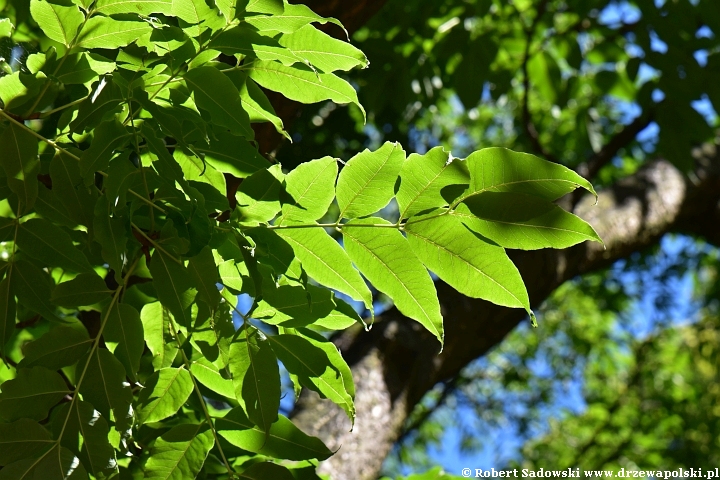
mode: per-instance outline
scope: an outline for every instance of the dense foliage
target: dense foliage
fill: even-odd
[[[594,193],[589,181],[561,165],[501,148],[484,148],[459,161],[442,148],[408,156],[397,142],[361,152],[342,165],[330,156],[306,162],[289,172],[257,153],[252,122],[268,122],[287,136],[264,91],[273,90],[294,101],[353,103],[362,111],[355,88],[337,73],[368,65],[364,54],[348,43],[333,39],[314,26],[337,20],[319,17],[306,7],[273,0],[217,1],[36,0],[7,2],[0,28],[7,54],[0,83],[1,238],[5,250],[0,287],[0,348],[4,363],[0,399],[0,479],[45,478],[244,478],[314,478],[314,465],[334,453],[278,413],[281,395],[280,363],[289,374],[297,392],[306,387],[340,406],[353,418],[355,391],[349,367],[325,334],[365,320],[333,290],[373,308],[373,287],[390,297],[401,312],[421,323],[443,343],[441,310],[429,270],[466,295],[532,312],[523,281],[504,249],[562,248],[599,237],[590,226],[552,202],[580,187]],[[239,293],[253,299],[248,312],[238,308]],[[379,213],[392,201],[399,207],[392,219]]]

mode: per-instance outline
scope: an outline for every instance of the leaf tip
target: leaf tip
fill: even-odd
[[[531,318],[531,324],[533,328],[537,328],[538,326],[537,319],[533,311],[531,310],[529,310],[530,320]]]

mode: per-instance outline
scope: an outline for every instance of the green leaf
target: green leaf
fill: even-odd
[[[36,367],[19,369],[15,378],[8,380],[1,385],[0,402],[0,419],[6,422],[12,422],[24,417],[39,421],[47,417],[48,411],[61,399],[70,392],[60,375],[43,367],[37,366]]]
[[[214,124],[228,128],[232,134],[239,135],[252,139],[254,134],[250,126],[250,120],[244,109],[237,89],[230,80],[214,67],[204,66],[189,70],[183,77],[188,87],[193,94],[198,108],[207,111],[210,115]]]
[[[8,274],[0,283],[0,356],[5,357],[5,346],[15,331],[16,319],[16,303],[14,294],[11,290],[11,286],[13,263],[8,266]]]
[[[204,358],[201,357],[193,361],[189,371],[196,379],[196,380],[209,389],[223,396],[231,399],[235,399],[235,392],[232,380],[223,378],[216,366]]]
[[[152,366],[157,370],[171,366],[178,353],[178,348],[169,327],[170,317],[169,311],[159,302],[155,302],[144,305],[142,309],[140,315],[143,325],[144,337],[148,348],[152,354]]]
[[[0,466],[5,466],[11,463],[24,458],[31,458],[54,443],[46,429],[35,421],[26,418],[22,418],[12,423],[0,423]]]
[[[243,290],[244,286],[243,277],[247,278],[249,277],[249,273],[245,267],[244,263],[237,263],[233,260],[228,260],[228,261],[221,263],[218,267],[221,280],[223,285],[239,292]]]
[[[311,325],[334,331],[348,328],[356,323],[363,321],[355,310],[347,303],[335,297],[334,301],[336,304],[336,308],[325,317],[315,321]]]
[[[94,11],[106,15],[110,15],[126,13],[135,13],[144,16],[148,16],[153,13],[157,13],[167,15],[172,15],[172,10],[173,0],[143,0],[139,1],[133,0],[98,0],[95,4]]]
[[[216,138],[211,141],[209,146],[196,146],[195,149],[199,154],[204,154],[206,162],[220,172],[231,174],[238,178],[245,178],[261,170],[268,168],[269,162],[259,154],[256,148],[251,145],[247,140],[225,133],[217,133]]]
[[[114,419],[119,430],[130,414],[130,407],[133,395],[130,384],[126,382],[126,374],[123,366],[112,353],[105,349],[96,348],[92,351],[88,362],[87,357],[81,360],[76,367],[76,378],[80,378],[87,362],[87,368],[82,382],[79,387],[79,391],[82,396],[83,400],[90,402],[104,417],[110,419],[110,411],[114,412]]]
[[[223,289],[222,294],[224,300],[216,311],[212,312],[202,303],[198,304],[196,319],[191,331],[192,335],[191,340],[196,347],[200,350],[205,358],[216,366],[225,370],[229,378],[229,372],[226,368],[230,359],[230,345],[235,335],[235,330],[232,318],[232,308],[237,304],[237,297]]]
[[[72,365],[85,355],[93,342],[85,328],[79,321],[70,324],[57,326],[34,341],[23,347],[24,357],[18,366],[22,368],[30,368],[36,366],[42,366],[55,371],[63,367]]]
[[[348,395],[354,400],[355,396],[355,387],[350,368],[345,361],[335,344],[318,333],[306,328],[299,328],[292,332],[300,335],[314,346],[319,348],[324,351],[333,367],[339,371],[343,379],[343,384]]]
[[[79,249],[74,246],[71,237],[63,230],[45,219],[35,218],[21,224],[18,230],[17,239],[17,246],[26,254],[50,266],[56,266],[74,272],[85,272],[92,273],[94,270],[85,256]]]
[[[579,187],[584,188],[597,197],[591,184],[585,179],[573,171],[561,165],[541,159],[529,154],[519,153],[503,148],[496,147],[484,149],[473,153],[465,160],[471,177],[470,185],[460,198],[454,202],[456,204],[474,195],[489,191],[494,192],[507,192],[520,193],[536,196],[552,201],[557,199]]]
[[[24,261],[18,261],[13,263],[13,273],[14,277],[13,284],[13,288],[20,304],[49,320],[61,323],[66,323],[55,314],[55,306],[50,302],[52,281],[49,275],[45,272],[31,263]]]
[[[353,399],[347,391],[341,372],[328,357],[326,351],[303,337],[287,334],[281,334],[267,337],[274,351],[289,373],[296,375],[303,386],[320,394],[322,398],[328,398],[342,408],[354,424],[355,410]],[[333,359],[337,361],[340,357],[338,353]]]
[[[283,188],[283,176],[280,165],[274,165],[267,169],[258,171],[243,181],[236,194],[237,202],[237,212],[242,222],[265,222],[274,218],[281,209],[280,199]]]
[[[0,157],[0,162],[7,178],[8,185],[12,191],[16,193],[24,211],[29,211],[33,207],[38,194],[38,183],[36,177],[39,172],[38,147],[38,140],[28,131],[12,122],[4,130],[0,136],[0,149],[3,153]]]
[[[118,470],[115,452],[108,440],[108,435],[110,430],[107,422],[93,406],[86,402],[77,400],[71,404],[65,403],[52,413],[55,417],[52,425],[54,435],[59,438],[62,431],[61,444],[77,455],[86,468],[99,478],[109,477]]]
[[[431,278],[426,269],[414,255],[409,255],[411,249],[406,238],[395,228],[368,227],[365,225],[392,225],[385,220],[375,217],[365,219],[355,220],[343,226],[343,236],[347,253],[354,263],[376,288],[388,295],[403,314],[418,321],[442,342],[444,337],[441,313],[436,291]]]
[[[242,23],[237,26],[225,31],[211,41],[208,47],[228,55],[240,54],[246,56],[254,57],[268,61],[276,60],[287,66],[303,60],[292,53],[293,52],[279,44],[276,40],[271,37],[260,35],[254,27],[250,26],[246,23]]]
[[[293,33],[281,36],[279,40],[280,45],[284,46],[297,56],[305,60],[318,69],[325,73],[329,73],[338,70],[348,71],[358,66],[367,67],[369,62],[363,52],[350,44],[336,39],[310,25],[306,25]]]
[[[64,307],[75,307],[96,304],[108,298],[111,292],[107,287],[104,280],[93,271],[92,273],[83,273],[69,281],[58,284],[55,288],[50,299],[55,304]]]
[[[214,438],[211,430],[204,424],[197,425],[186,424],[176,426],[157,439],[150,449],[148,460],[145,466],[144,478],[148,480],[183,480],[196,478],[202,467],[209,452],[214,444]]]
[[[173,0],[173,14],[182,20],[192,25],[203,24],[202,27],[205,27],[207,23],[211,23],[214,17],[216,17],[218,12],[211,8],[202,0]],[[186,30],[190,36],[198,36],[204,28],[192,28]]]
[[[35,205],[35,211],[43,218],[57,225],[73,228],[79,223],[71,219],[69,214],[66,209],[58,199],[58,195],[51,190],[41,187],[38,190],[38,196]]]
[[[114,272],[115,281],[121,281],[124,262],[125,251],[128,238],[124,220],[120,218],[111,216],[108,205],[107,197],[103,196],[98,201],[95,207],[95,211],[93,224],[95,236],[95,240],[101,245],[101,256]]]
[[[359,301],[363,301],[368,309],[372,309],[372,295],[364,280],[353,266],[347,254],[340,245],[321,228],[313,228],[293,229],[276,229],[277,234],[289,243],[308,275],[322,285],[335,289]]]
[[[114,151],[123,147],[130,141],[132,134],[115,119],[100,124],[95,130],[93,140],[90,147],[84,151],[80,158],[79,165],[81,176],[86,179],[84,183],[88,184],[92,182],[92,173],[101,170],[107,169]]]
[[[233,445],[248,451],[275,458],[299,461],[313,459],[325,460],[333,454],[320,439],[306,435],[284,416],[278,415],[278,421],[273,424],[268,435],[250,421],[240,407],[233,409],[223,417],[216,420],[216,429],[220,435]]]
[[[271,31],[286,33],[292,33],[298,30],[304,26],[314,22],[324,24],[328,22],[334,23],[344,29],[341,23],[337,20],[333,18],[325,18],[318,15],[305,5],[299,4],[286,4],[283,12],[272,12],[273,16],[258,16],[248,17],[244,20],[262,32]]]
[[[309,67],[302,65],[288,67],[276,62],[269,62],[258,60],[253,62],[250,71],[250,77],[264,88],[282,93],[287,98],[303,103],[315,103],[327,100],[331,100],[337,103],[344,104],[352,103],[358,106],[365,117],[365,112],[358,99],[356,90],[346,81],[333,74],[315,72]]]
[[[276,224],[280,225],[286,221],[314,221],[325,215],[334,198],[334,186],[338,171],[336,159],[330,157],[323,158],[300,164],[285,177],[286,182],[285,191],[292,197],[292,201],[284,203],[281,217]]]
[[[30,5],[30,11],[33,18],[48,37],[66,46],[70,46],[77,33],[79,27],[85,19],[85,17],[76,5],[64,6],[53,3],[43,0],[31,0]]]
[[[264,285],[264,294],[256,309],[252,313],[253,318],[262,319],[265,323],[287,327],[306,326],[328,316],[335,307],[332,292],[327,289],[308,285],[306,289],[299,286],[282,285],[276,288],[272,285]]]
[[[188,267],[189,272],[199,293],[199,297],[203,299],[211,308],[215,309],[220,301],[220,292],[218,291],[217,284],[220,278],[218,270],[211,249],[207,246],[201,250],[199,254],[189,260]]]
[[[160,302],[167,307],[174,317],[184,327],[191,325],[190,306],[194,300],[196,294],[191,277],[185,266],[177,263],[170,257],[159,250],[155,250],[148,267],[153,277],[155,286]]]
[[[405,158],[405,153],[400,144],[387,142],[379,149],[372,153],[367,149],[351,158],[340,172],[337,183],[337,200],[341,211],[340,218],[354,218],[368,215],[376,212],[387,205],[394,195],[394,189]]]
[[[530,250],[545,248],[566,248],[586,240],[602,242],[598,235],[590,225],[578,217],[564,210],[550,201],[546,201],[533,196],[515,193],[495,192],[485,192],[479,195],[471,197],[457,207],[453,214],[474,231],[507,248]]]
[[[95,216],[104,215],[110,216],[111,212],[121,211],[126,207],[128,190],[137,188],[137,191],[143,192],[145,185],[143,181],[143,173],[145,173],[145,180],[152,171],[152,169],[145,167],[137,168],[129,161],[130,152],[127,152],[113,158],[107,170],[108,177],[104,180],[105,200],[101,198],[95,206]]]
[[[283,0],[249,0],[245,8],[246,12],[261,13],[276,15],[279,15],[283,13],[284,9]]]
[[[92,227],[93,213],[93,207],[97,197],[83,183],[79,168],[78,161],[62,153],[57,153],[50,163],[50,174],[52,181],[52,192],[61,205],[65,207],[68,216],[78,224],[88,227]]]
[[[295,480],[295,478],[290,471],[286,467],[269,462],[260,462],[252,465],[241,473],[239,476],[241,479],[256,480]]]
[[[282,119],[278,117],[270,101],[262,90],[253,80],[248,77],[246,72],[239,70],[234,70],[229,72],[225,72],[226,76],[231,79],[238,89],[244,107],[248,113],[251,122],[269,122],[273,124],[277,132],[285,136],[288,140],[293,141],[285,130]]]
[[[508,257],[503,248],[489,242],[471,230],[453,215],[440,215],[433,213],[407,223],[405,227],[411,249],[423,263],[441,278],[461,293],[474,298],[481,298],[503,306],[524,308],[531,313],[528,297],[523,281],[517,269]]]
[[[450,158],[450,154],[441,147],[435,147],[423,155],[411,154],[404,163],[400,172],[401,180],[400,186],[396,196],[400,211],[400,218],[408,218],[420,212],[444,206],[453,200],[452,195],[453,189],[458,195],[467,188],[470,182],[470,176],[465,162]],[[450,192],[450,198],[446,198]]]
[[[278,410],[280,403],[280,375],[276,357],[267,341],[261,338],[262,334],[254,328],[245,327],[230,347],[230,361],[229,365],[236,397],[252,422],[267,433],[272,425],[278,418]]]
[[[11,36],[14,30],[14,26],[11,21],[7,18],[0,19],[0,38],[5,38]]]
[[[81,52],[75,54],[67,55],[65,60],[61,65],[53,66],[58,69],[54,76],[60,82],[66,85],[77,84],[87,84],[95,80],[100,76],[113,72],[116,68],[115,62],[110,61],[100,55],[86,52]],[[50,73],[47,64],[43,71]]]
[[[135,308],[127,304],[115,302],[109,312],[103,311],[104,315],[108,315],[103,335],[108,349],[112,351],[125,368],[126,373],[133,381],[140,365],[140,360],[144,347],[144,336],[143,325],[138,312]]]
[[[0,480],[25,480],[32,479],[55,480],[88,480],[88,475],[85,469],[77,457],[70,452],[67,448],[56,446],[37,458],[26,458],[13,463],[0,470]]]
[[[88,20],[78,36],[76,46],[87,49],[103,48],[106,49],[115,49],[120,47],[124,47],[135,41],[142,36],[150,32],[152,28],[148,22],[124,21],[116,20],[109,17],[99,16],[94,16]]]
[[[92,96],[81,103],[76,117],[70,125],[73,131],[80,133],[100,125],[105,116],[109,118],[111,114],[119,112],[124,99],[120,89],[113,80],[108,80],[104,77],[95,88]],[[109,124],[102,128],[109,128]]]
[[[193,389],[193,385],[190,373],[183,368],[164,368],[155,372],[147,381],[138,398],[137,411],[137,420],[139,424],[157,422],[175,414],[187,400]]]

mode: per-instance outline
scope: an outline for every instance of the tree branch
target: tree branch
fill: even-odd
[[[655,109],[647,109],[639,116],[614,136],[610,140],[605,146],[577,168],[577,172],[584,177],[591,180],[596,176],[598,172],[614,158],[618,151],[631,143],[641,131],[645,129],[654,119]]]

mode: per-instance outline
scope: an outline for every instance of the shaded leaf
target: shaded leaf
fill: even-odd
[[[48,265],[60,267],[73,272],[94,272],[91,265],[83,253],[73,245],[72,239],[64,230],[45,219],[35,218],[20,224],[17,236],[17,244],[21,251],[38,260]]]
[[[35,421],[26,418],[22,418],[12,423],[0,423],[0,466],[4,466],[21,459],[34,457],[36,454],[49,447],[54,443],[46,429]]]
[[[233,445],[246,450],[275,458],[299,461],[313,459],[324,460],[333,454],[320,439],[306,435],[284,416],[279,415],[277,421],[271,427],[268,435],[250,421],[240,407],[233,409],[223,417],[216,420],[216,428],[219,434]]]
[[[159,300],[168,308],[180,325],[187,326],[191,325],[190,306],[194,300],[196,293],[190,275],[184,265],[180,265],[160,250],[155,250],[148,268],[152,274]]]
[[[112,351],[125,368],[127,374],[133,381],[140,365],[140,360],[144,347],[144,337],[143,326],[138,311],[130,305],[116,302],[112,304],[109,312],[105,311],[107,319],[103,334],[108,349]]]
[[[115,452],[108,440],[109,428],[107,421],[87,402],[77,400],[69,404],[63,404],[54,412],[55,418],[53,422],[53,433],[58,439],[62,431],[61,444],[77,455],[86,468],[97,477],[110,476],[118,470]]]
[[[453,216],[459,218],[473,230],[506,248],[529,250],[544,248],[566,248],[587,240],[602,242],[600,238],[591,226],[583,220],[549,201],[545,201],[534,196],[515,193],[495,192],[486,192],[469,198],[453,212]]]
[[[170,317],[169,311],[159,302],[155,302],[144,305],[142,309],[140,315],[143,326],[144,338],[148,348],[152,354],[152,366],[157,370],[171,366],[178,352],[178,348],[169,327]]]
[[[245,327],[230,348],[230,361],[229,366],[233,381],[236,397],[247,413],[252,422],[267,433],[271,426],[278,418],[278,410],[280,403],[280,376],[276,357],[268,342],[259,338],[261,334],[254,328]]]
[[[16,193],[24,211],[28,211],[33,207],[38,194],[38,183],[36,177],[39,172],[38,147],[38,140],[29,132],[12,122],[4,130],[0,136],[0,149],[3,153],[0,157],[0,162],[7,178],[8,185],[12,191]]]
[[[24,356],[23,360],[19,363],[19,367],[26,368],[37,366],[42,366],[52,370],[57,370],[63,367],[72,365],[85,355],[92,344],[92,340],[89,336],[85,327],[79,322],[57,326],[37,339],[24,346],[23,350]]]
[[[249,117],[243,108],[237,89],[230,80],[217,69],[209,66],[191,69],[183,78],[194,96],[197,106],[201,109],[205,110],[211,115],[213,123],[230,129],[231,133],[252,139],[254,135],[250,125]]]
[[[54,289],[50,299],[54,304],[65,307],[75,307],[96,304],[108,298],[111,292],[107,287],[104,280],[93,271],[92,273],[83,273],[77,276],[72,280],[58,284]]]
[[[39,421],[47,417],[49,409],[70,392],[62,378],[59,374],[40,366],[19,369],[15,378],[6,381],[1,385],[0,402],[0,417],[3,421],[12,422],[24,417]]]
[[[121,425],[128,416],[133,395],[130,386],[126,381],[125,369],[112,353],[105,349],[96,348],[91,353],[89,360],[84,359],[79,362],[76,371],[76,379],[80,377],[87,364],[83,381],[80,385],[79,390],[85,401],[89,401],[104,417],[110,419],[110,411],[112,410],[116,424]]]
[[[267,337],[274,351],[289,373],[296,375],[303,386],[319,393],[321,397],[329,399],[341,407],[354,423],[355,409],[353,399],[347,391],[341,371],[329,358],[326,351],[305,338],[295,335],[281,334]],[[336,362],[343,359],[336,353],[333,358]],[[343,370],[345,365],[343,360]]]

